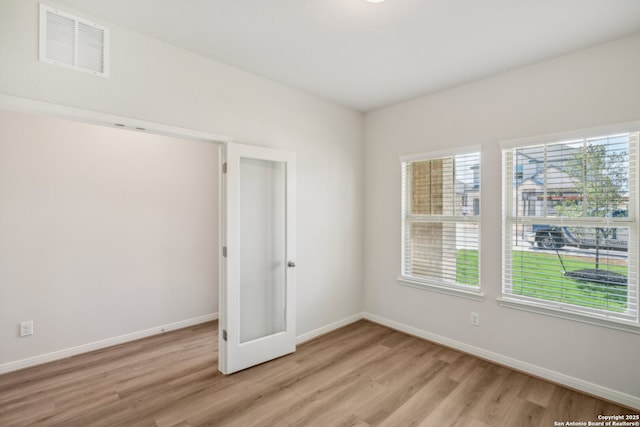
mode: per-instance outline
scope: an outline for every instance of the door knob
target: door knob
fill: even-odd
[[[288,261],[287,265],[288,267],[292,268],[296,266],[295,261],[291,260],[289,261]]]

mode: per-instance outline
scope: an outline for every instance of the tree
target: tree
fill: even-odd
[[[589,141],[564,163],[564,171],[575,181],[575,191],[579,196],[574,200],[566,200],[557,209],[563,216],[580,217],[614,217],[624,206],[625,199],[624,195],[628,188],[629,170],[628,155],[624,145],[614,144],[607,144],[608,140]],[[604,239],[615,238],[616,228],[595,227],[592,232],[595,243],[595,270],[600,269],[600,252]]]

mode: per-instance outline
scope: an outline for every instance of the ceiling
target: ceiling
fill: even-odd
[[[596,44],[640,32],[640,0],[389,0],[376,4],[358,0],[55,0],[61,6],[67,6],[92,16],[156,38],[258,75],[333,101],[360,111],[367,111],[444,89]]]

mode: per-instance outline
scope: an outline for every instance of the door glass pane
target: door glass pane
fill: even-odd
[[[240,342],[242,343],[277,333],[285,330],[286,248],[285,244],[286,198],[286,170],[284,162],[240,158],[240,165],[240,289]]]

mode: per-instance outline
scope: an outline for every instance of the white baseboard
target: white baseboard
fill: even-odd
[[[359,313],[317,329],[296,337],[296,344],[300,344],[344,326],[355,322],[359,320],[364,318],[364,313]]]
[[[218,319],[218,313],[214,313],[207,315],[198,317],[135,332],[124,335],[90,343],[29,358],[5,363],[0,365],[0,374],[6,373],[42,364],[58,360],[72,356],[132,341],[154,335]],[[304,334],[300,336],[296,337],[296,343],[299,344],[347,325],[363,318],[363,314],[359,313]]]
[[[416,336],[487,360],[567,387],[573,389],[636,409],[640,409],[640,397],[631,395],[611,389],[577,378],[541,367],[477,347],[407,325],[365,312],[362,317],[368,320],[408,334]]]
[[[206,315],[197,317],[155,327],[152,328],[94,342],[37,356],[12,362],[5,363],[0,365],[0,374],[6,373],[50,362],[76,355],[120,344],[155,335],[199,324],[218,319],[218,312]]]
[[[364,312],[356,314],[296,337],[296,343],[300,344],[344,326],[355,322],[363,318],[372,322],[452,348],[525,373],[629,407],[640,410],[640,397],[627,394],[583,380],[496,353],[404,324],[387,319],[373,314]],[[6,373],[84,353],[158,334],[199,324],[218,319],[218,313],[213,313],[195,318],[189,319],[91,343],[0,365],[0,374]]]

